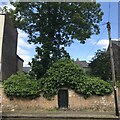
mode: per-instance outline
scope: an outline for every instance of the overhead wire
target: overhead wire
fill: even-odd
[[[85,57],[86,59],[88,57],[91,52],[98,43],[102,37],[106,29],[106,27],[105,27],[102,33],[101,34],[101,35],[98,39],[94,45],[89,51]]]
[[[95,46],[91,48],[87,54],[85,58],[88,57],[91,52],[98,43],[103,35],[106,29],[106,27],[105,27],[102,33],[101,34],[101,35],[98,39],[94,45]],[[109,0],[108,13],[108,21],[110,21],[110,13],[111,5],[110,7],[110,2]],[[98,26],[101,26],[108,24],[106,23],[108,22],[103,22],[103,23]]]

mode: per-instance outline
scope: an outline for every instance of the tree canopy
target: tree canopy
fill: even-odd
[[[111,75],[112,77],[111,72],[111,67],[110,56],[109,52],[108,52],[105,50],[97,50],[96,54],[95,55],[92,59],[91,64],[90,62],[91,73],[92,75],[97,76],[107,81],[107,80],[111,80]]]
[[[100,30],[99,29],[99,24],[102,19],[103,12],[101,11],[100,4],[94,3],[80,3],[56,2],[52,3],[44,2],[32,2],[28,3],[16,2],[18,3],[13,3],[16,9],[11,11],[12,17],[17,28],[21,29],[27,33],[28,33],[29,37],[29,43],[39,44],[36,48],[36,53],[35,59],[34,57],[31,64],[32,68],[32,69],[39,79],[46,71],[48,69],[52,62],[57,60],[58,59],[66,57],[70,57],[68,53],[66,52],[65,48],[66,46],[70,46],[73,42],[73,40],[77,40],[81,43],[85,43],[86,39],[90,38],[91,35],[95,34],[99,34]]]

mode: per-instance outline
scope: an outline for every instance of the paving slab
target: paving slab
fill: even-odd
[[[51,112],[31,112],[33,113],[29,112],[4,112],[3,111],[2,116],[5,120],[5,117],[7,120],[7,118],[11,119],[13,118],[15,119],[16,117],[16,120],[22,118],[20,119],[24,118],[28,118],[27,119],[31,118],[34,119],[39,118],[41,120],[45,119],[49,119],[52,120],[52,119],[56,120],[60,119],[58,120],[64,120],[62,119],[66,120],[83,119],[92,119],[96,120],[94,119],[105,120],[103,119],[108,120],[120,120],[120,117],[114,115],[116,114],[112,112],[97,112],[93,111],[95,112],[83,111],[51,111],[53,112],[49,111]]]

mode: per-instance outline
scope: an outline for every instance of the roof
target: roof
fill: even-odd
[[[74,62],[79,65],[83,68],[87,68],[89,66],[87,62],[85,61],[79,61],[79,59],[78,59]]]
[[[113,40],[112,41],[112,45],[116,45],[119,49],[120,47],[120,40],[117,41]],[[109,51],[110,47],[109,45],[107,51]],[[113,50],[114,50],[114,49],[113,48]]]
[[[17,55],[17,58],[23,62],[25,61]]]
[[[119,47],[120,47],[120,40],[118,41],[113,41],[111,42]]]
[[[26,73],[28,73],[31,69],[31,67],[23,67],[23,71]]]

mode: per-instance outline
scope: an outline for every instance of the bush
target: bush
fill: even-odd
[[[78,93],[83,95],[86,98],[91,95],[101,95],[108,94],[112,92],[112,88],[110,84],[104,81],[97,77],[90,77],[86,75],[82,68],[81,68],[72,61],[68,59],[61,59],[63,60],[58,60],[57,62],[53,64],[40,81],[41,81],[43,95],[48,99],[49,99],[53,96],[57,94],[59,88],[64,86],[70,88],[74,90]]]
[[[117,87],[120,88],[120,80],[118,80],[117,83]]]
[[[9,97],[21,97],[34,98],[38,97],[40,94],[40,82],[36,80],[32,80],[29,75],[23,73],[19,73],[15,75],[13,75],[9,78],[8,79],[3,81],[3,86],[5,94]]]
[[[69,88],[74,88],[76,86],[77,82],[78,81],[80,80],[80,76],[83,76],[85,73],[84,72],[78,65],[74,64],[74,62],[68,59],[61,59],[63,60],[59,60],[52,65],[52,67],[50,67],[46,73],[41,80],[40,80],[43,87],[42,88],[44,89],[42,89],[44,97],[47,97],[45,98],[49,99],[53,96],[57,94],[59,88],[65,86],[67,86]]]
[[[7,80],[3,81],[3,85],[5,94],[10,97],[18,97],[31,98],[35,98],[39,96],[40,94],[40,92],[42,92],[44,97],[48,99],[49,99],[58,93],[59,88],[64,87],[66,87],[72,89],[76,92],[83,95],[86,98],[92,95],[101,95],[110,94],[112,91],[112,87],[110,83],[104,81],[97,77],[93,77],[87,76],[82,68],[81,68],[72,61],[68,59],[64,59],[60,60],[56,61],[58,62],[53,63],[53,65],[48,69],[46,73],[40,80],[38,80],[30,79],[32,78],[28,75],[23,73],[19,73],[15,75],[13,75],[9,78]]]
[[[98,77],[89,77],[91,76],[87,77],[89,76],[85,77],[84,76],[83,80],[78,83],[75,89],[76,92],[84,95],[85,98],[89,97],[91,95],[101,95],[110,94],[111,93],[113,89],[110,83],[106,82],[103,80],[102,80]]]

